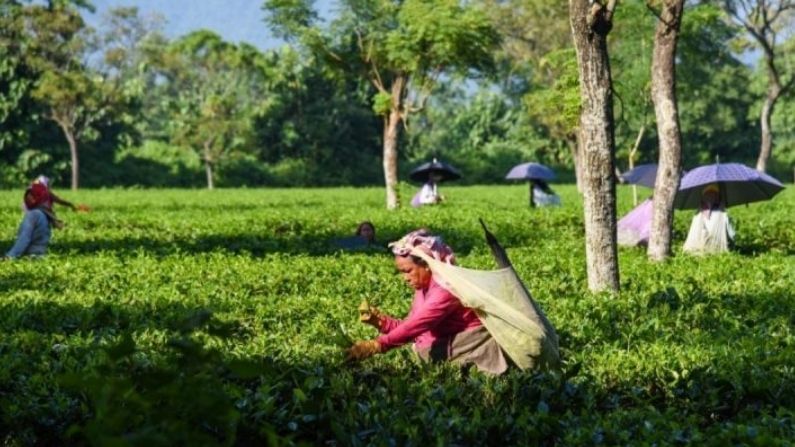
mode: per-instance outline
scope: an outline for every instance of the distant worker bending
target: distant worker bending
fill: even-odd
[[[33,189],[29,188],[25,193],[23,199],[26,210],[22,221],[19,227],[16,240],[13,246],[5,255],[5,259],[14,259],[25,255],[40,256],[46,254],[51,235],[51,227],[53,224],[54,218],[47,213],[46,195],[36,194]]]

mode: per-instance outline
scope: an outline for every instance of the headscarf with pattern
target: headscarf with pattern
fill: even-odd
[[[431,234],[427,229],[422,228],[409,233],[399,240],[388,244],[392,251],[397,256],[407,256],[411,255],[412,248],[417,248],[436,260],[450,264],[455,264],[455,256],[451,248],[443,242],[442,238]]]

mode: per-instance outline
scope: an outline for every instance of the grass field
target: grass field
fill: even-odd
[[[616,296],[587,293],[581,205],[573,185],[556,186],[565,205],[558,209],[528,209],[526,186],[442,187],[448,203],[435,208],[386,212],[381,189],[96,190],[62,195],[94,207],[91,213],[58,212],[68,228],[54,233],[49,257],[0,263],[0,444],[5,445],[253,445],[302,443],[328,445],[670,445],[792,445],[795,431],[795,192],[791,186],[770,202],[730,209],[738,235],[735,252],[701,259],[680,255],[692,211],[676,213],[676,256],[667,263],[651,264],[641,250],[620,249],[621,293]],[[401,282],[386,251],[340,252],[330,241],[350,235],[360,220],[374,221],[379,241],[386,243],[421,225],[438,232],[456,250],[461,266],[494,268],[476,218],[482,217],[507,249],[519,273],[561,335],[562,373],[513,372],[496,379],[448,365],[419,365],[407,347],[353,366],[343,364],[340,346],[346,337],[371,338],[375,330],[358,323],[356,307],[364,296],[390,314],[401,316],[409,309],[411,291]],[[20,217],[21,191],[0,192],[0,246],[10,248]],[[632,209],[630,189],[620,187],[619,214]]]

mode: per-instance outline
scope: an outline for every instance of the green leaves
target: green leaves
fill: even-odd
[[[622,293],[611,298],[586,292],[581,203],[574,185],[555,185],[564,206],[552,210],[526,208],[526,185],[443,188],[449,201],[437,208],[390,213],[381,208],[382,192],[376,188],[227,190],[84,190],[74,200],[92,204],[92,214],[67,214],[69,227],[55,235],[48,258],[0,263],[0,426],[8,442],[55,445],[105,444],[121,440],[158,445],[208,445],[372,443],[474,445],[490,438],[508,444],[640,444],[692,443],[787,444],[793,432],[795,338],[792,294],[795,194],[789,187],[772,201],[729,209],[738,229],[737,252],[699,259],[679,254],[665,264],[650,264],[642,250],[621,249]],[[462,266],[483,269],[495,267],[476,219],[482,215],[506,247],[517,271],[561,334],[562,373],[511,372],[497,379],[450,364],[419,364],[408,346],[352,366],[343,365],[341,351],[355,339],[373,339],[378,332],[357,321],[357,306],[365,295],[387,315],[405,317],[413,295],[396,273],[392,257],[382,252],[341,252],[332,241],[352,234],[363,215],[375,223],[380,244],[420,226],[429,226],[452,245]],[[19,223],[18,192],[0,192],[0,227],[10,229]],[[681,244],[691,216],[685,211],[675,218],[676,244]],[[619,214],[632,208],[630,188],[618,186]]]
[[[165,127],[172,143],[188,147],[195,151],[206,164],[208,189],[213,187],[215,176],[214,169],[218,164],[235,155],[248,152],[254,135],[254,122],[260,107],[260,102],[264,100],[262,62],[246,45],[237,46],[224,41],[217,35],[208,31],[198,31],[189,34],[170,44],[154,71],[169,81],[158,86],[164,98],[156,109],[169,119]]]
[[[306,32],[309,27],[314,23],[317,18],[317,14],[312,8],[314,0],[266,0],[263,6],[263,10],[267,13],[265,21],[268,25],[275,36],[287,40],[291,40]]]
[[[392,108],[392,98],[390,94],[386,92],[377,92],[373,97],[373,103],[372,108],[375,113],[380,116],[388,115]]]
[[[332,342],[338,347],[342,349],[346,349],[354,344],[354,340],[350,336],[343,325],[339,323],[338,330],[334,331],[334,332],[331,338]]]

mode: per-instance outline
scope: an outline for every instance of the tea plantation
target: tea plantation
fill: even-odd
[[[556,186],[565,205],[557,209],[528,209],[526,185],[479,187],[442,187],[448,202],[435,208],[385,211],[382,189],[222,190],[96,190],[62,195],[94,207],[90,214],[59,210],[68,227],[55,233],[47,258],[0,263],[0,444],[7,446],[48,445],[415,445],[792,445],[795,435],[795,192],[791,186],[771,201],[729,209],[738,234],[734,253],[698,259],[680,254],[692,211],[676,213],[676,257],[663,264],[649,263],[642,250],[620,248],[621,292],[618,296],[589,294],[586,283],[581,203],[573,185]],[[451,365],[419,365],[408,347],[354,365],[344,364],[341,349],[349,339],[373,338],[374,330],[357,322],[357,305],[364,297],[394,316],[407,313],[411,297],[386,250],[341,252],[332,241],[351,235],[360,220],[372,220],[383,244],[423,225],[439,233],[456,250],[461,266],[486,269],[495,267],[476,219],[482,217],[509,253],[519,273],[560,334],[563,371],[553,373],[513,372],[497,379]],[[0,192],[0,246],[10,248],[20,219],[21,191]],[[619,188],[619,214],[632,209],[630,189]]]

